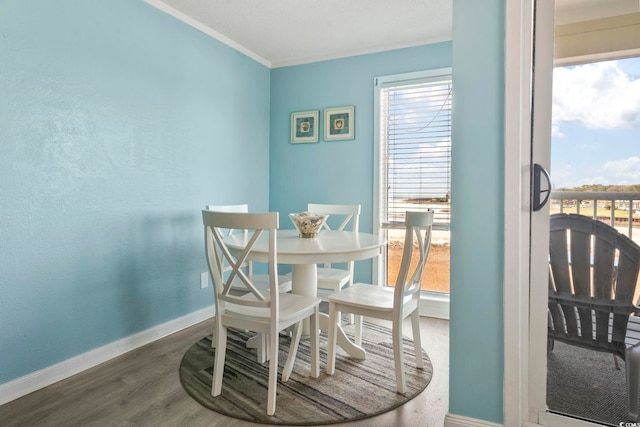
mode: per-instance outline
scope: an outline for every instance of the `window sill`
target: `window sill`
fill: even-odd
[[[449,320],[449,308],[450,296],[449,294],[434,292],[422,291],[420,299],[420,312],[422,316],[443,319]]]

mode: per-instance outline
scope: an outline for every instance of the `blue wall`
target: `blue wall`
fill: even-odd
[[[373,105],[375,77],[451,66],[451,42],[430,45],[281,68],[272,70],[271,91],[270,209],[284,213],[305,211],[307,203],[358,203],[362,205],[359,229],[371,232],[373,225],[373,196],[374,114]],[[324,141],[324,108],[355,105],[355,140]],[[291,112],[319,109],[322,128],[319,134],[319,143],[291,144],[290,131]],[[356,280],[371,281],[371,262],[364,261],[356,263]],[[281,220],[282,228],[291,227]]]
[[[504,0],[455,0],[453,4],[453,75],[454,95],[452,147],[451,292],[450,319],[450,390],[449,409],[451,413],[501,423],[503,419],[503,388],[504,350],[503,339],[504,179],[504,37],[505,29]]]
[[[362,203],[362,230],[371,230],[373,194],[373,77],[454,65],[454,96],[450,406],[451,413],[497,422],[502,421],[503,344],[502,293],[503,188],[504,0],[454,0],[454,42],[270,70],[139,0],[84,1],[2,0],[0,6],[0,240],[0,384],[210,305],[213,289],[199,290],[199,274],[205,270],[199,212],[203,205],[248,202],[252,210],[276,210],[285,213],[304,210],[307,202]],[[356,136],[354,140],[291,145],[289,132],[290,112],[348,105],[356,107]],[[357,280],[368,280],[369,270],[358,266]]]
[[[204,205],[246,202],[255,210],[268,210],[270,69],[138,0],[29,1],[7,0],[0,1],[0,312],[0,384],[213,304],[213,288],[199,289],[199,273],[205,272],[200,211]]]

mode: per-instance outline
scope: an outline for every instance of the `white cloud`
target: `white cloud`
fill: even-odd
[[[570,67],[559,67],[554,70],[553,103],[553,116],[554,126],[563,123],[579,123],[589,128],[611,129],[616,128],[640,128],[640,79],[633,80],[618,67],[617,60]]]
[[[629,183],[637,183],[640,179],[640,157],[635,156],[622,160],[609,161],[605,163],[603,168],[614,176],[617,183],[619,180],[621,184]]]
[[[553,139],[554,138],[563,138],[564,136],[563,132],[560,129],[559,125],[555,124],[553,124],[551,130]]]

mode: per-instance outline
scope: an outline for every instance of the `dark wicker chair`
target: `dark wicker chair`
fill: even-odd
[[[628,416],[635,421],[638,417],[638,407],[640,371],[640,342],[630,329],[637,329],[639,308],[633,302],[640,266],[640,246],[605,223],[585,216],[573,214],[556,214],[551,216],[550,228],[549,329],[549,352],[553,349],[554,340],[588,349],[612,354],[625,360],[628,408]]]

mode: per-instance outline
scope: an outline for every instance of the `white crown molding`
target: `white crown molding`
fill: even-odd
[[[271,68],[280,68],[307,64],[311,63],[331,60],[363,55],[378,53],[387,51],[420,46],[442,42],[451,41],[451,38],[444,38],[426,40],[418,42],[379,47],[372,49],[352,50],[352,51],[337,53],[329,53],[325,55],[321,55],[303,58],[293,58],[289,60],[273,62]]]
[[[69,377],[140,347],[208,319],[214,315],[215,311],[213,305],[125,338],[119,340],[48,367],[0,385],[0,405],[4,404],[37,390]]]
[[[253,52],[235,41],[188,16],[179,11],[160,0],[145,0],[145,2],[158,9],[204,33],[205,34],[210,36],[256,61],[269,68],[273,68],[271,62]]]

